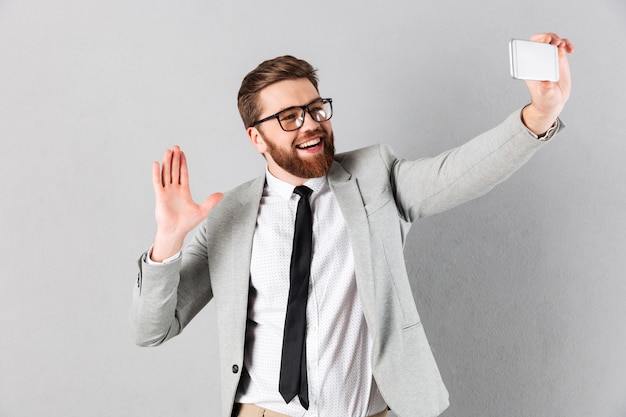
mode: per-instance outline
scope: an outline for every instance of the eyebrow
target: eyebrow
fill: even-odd
[[[291,109],[304,107],[308,106],[315,102],[324,99],[320,96],[317,97],[317,98],[304,105],[300,106],[299,105],[295,105],[283,108],[275,113],[273,114],[276,114],[286,110],[290,110]]]

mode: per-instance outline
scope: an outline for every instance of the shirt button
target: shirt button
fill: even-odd
[[[239,369],[238,365],[233,365],[232,367],[232,371],[234,374],[238,373]]]

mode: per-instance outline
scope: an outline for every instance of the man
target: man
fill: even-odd
[[[397,159],[384,144],[335,155],[332,125],[332,100],[320,96],[315,71],[307,62],[287,56],[264,62],[244,78],[237,102],[251,143],[267,160],[267,173],[228,192],[213,194],[200,206],[191,200],[185,154],[177,147],[166,151],[161,165],[155,161],[153,169],[157,227],[153,248],[142,256],[133,306],[134,331],[138,345],[155,346],[177,335],[209,300],[215,299],[220,340],[223,416],[384,416],[388,408],[400,417],[437,416],[448,406],[448,396],[428,344],[412,296],[404,264],[403,245],[410,224],[418,218],[440,212],[484,194],[519,168],[560,129],[559,115],[570,94],[570,77],[566,54],[574,51],[571,43],[555,34],[534,35],[533,39],[559,47],[560,82],[528,82],[532,103],[507,118],[501,125],[438,157],[409,161]],[[201,222],[202,226],[186,248],[182,249],[185,236]]]

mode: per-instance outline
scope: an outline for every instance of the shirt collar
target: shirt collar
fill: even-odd
[[[275,193],[286,199],[290,199],[293,193],[295,186],[279,179],[272,175],[266,167],[266,188],[273,193]],[[312,189],[314,193],[319,192],[327,183],[327,176],[309,179],[303,184]]]

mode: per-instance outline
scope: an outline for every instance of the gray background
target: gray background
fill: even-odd
[[[517,174],[486,197],[415,225],[406,248],[409,272],[415,277],[414,294],[453,404],[444,416],[626,416],[626,260],[626,204],[624,151],[626,8],[623,1],[412,1],[408,0],[287,2],[164,1],[0,0],[0,199],[0,417],[39,416],[217,416],[219,392],[214,306],[207,307],[180,337],[157,349],[136,348],[129,337],[128,314],[138,255],[150,245],[154,229],[151,163],[168,147],[179,143],[189,156],[193,194],[198,201],[215,191],[225,190],[263,171],[263,160],[249,144],[237,113],[235,96],[242,77],[262,60],[287,53],[305,58],[320,69],[322,94],[336,99],[334,124],[339,151],[386,141],[404,158],[438,154],[493,126],[528,102],[525,85],[508,77],[508,39],[552,30],[571,38],[577,49],[571,60],[575,89],[563,116],[569,127]]]

